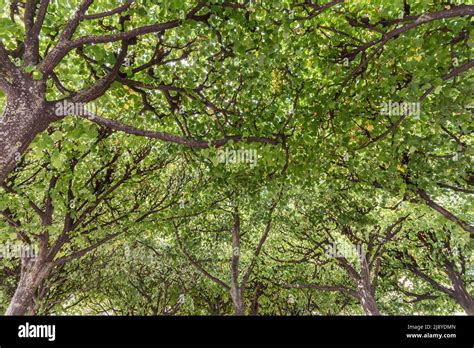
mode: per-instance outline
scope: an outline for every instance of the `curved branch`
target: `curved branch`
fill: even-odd
[[[128,9],[135,1],[136,0],[128,0],[126,3],[114,9],[95,14],[85,15],[82,17],[86,20],[91,20],[98,19],[114,15],[115,14],[120,13]]]
[[[372,139],[363,145],[355,149],[356,151],[364,148],[376,142],[385,138],[396,129],[409,114],[408,113],[400,116],[388,129],[378,136]],[[450,79],[457,75],[470,69],[474,66],[474,60],[469,60],[468,62],[457,68],[453,70],[449,73],[441,77],[444,82],[445,81]],[[418,100],[421,102],[434,90],[434,86],[429,87]]]
[[[429,206],[435,210],[449,220],[453,221],[457,224],[464,230],[470,233],[472,238],[474,235],[474,226],[473,226],[466,222],[461,219],[432,200],[432,199],[424,190],[420,189],[416,192],[426,203]]]
[[[70,40],[80,21],[84,19],[84,13],[91,4],[93,0],[84,0],[79,9],[66,26],[57,44],[38,66],[39,70],[45,75],[52,71],[55,67],[69,51],[87,44],[95,44],[129,40],[145,34],[161,32],[177,27],[183,23],[184,19],[177,19],[155,24],[144,26],[126,31],[113,34],[104,35],[86,36],[70,41]],[[204,7],[204,3],[199,3],[187,14],[186,19],[201,19],[196,17],[195,14]]]
[[[179,235],[177,226],[175,224],[175,233],[177,240],[178,245],[182,252],[191,263],[203,274],[211,280],[220,286],[227,290],[230,290],[230,286],[218,278],[214,276],[204,269],[201,264],[200,264],[195,260],[191,257],[191,255],[187,252],[182,244],[181,240]]]
[[[273,284],[278,285],[285,288],[292,289],[314,289],[323,291],[336,292],[340,292],[348,295],[353,297],[359,300],[359,296],[356,291],[353,290],[349,288],[342,286],[321,285],[317,284],[283,284],[274,282],[270,280]]]
[[[382,50],[386,43],[392,39],[396,39],[401,34],[412,29],[424,24],[437,20],[455,17],[466,16],[470,16],[474,15],[474,5],[460,5],[449,9],[430,13],[426,13],[418,16],[414,22],[405,25],[399,28],[397,28],[387,33],[383,34],[381,38],[373,40],[356,49],[352,54],[354,56],[361,52],[365,51],[369,48],[377,44],[379,45],[375,49],[367,58],[363,59],[359,65],[346,77],[342,83],[340,92],[336,96],[336,100],[348,83],[366,67],[369,62],[378,52]]]
[[[201,148],[203,149],[213,147],[219,148],[231,141],[235,142],[260,143],[272,145],[279,145],[279,140],[275,138],[257,137],[243,137],[238,135],[228,136],[222,139],[208,141],[191,138],[180,137],[169,133],[146,130],[135,128],[117,121],[105,118],[95,115],[90,114],[79,116],[90,121],[114,130],[121,131],[129,134],[162,140],[163,141],[177,144],[192,148]]]

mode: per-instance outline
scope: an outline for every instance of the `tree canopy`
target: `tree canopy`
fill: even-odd
[[[385,315],[474,313],[474,200],[472,89],[472,36],[474,6],[459,0],[313,0],[216,0],[194,1],[172,0],[0,0],[0,311],[10,315],[41,314],[176,315],[331,315],[348,314]]]

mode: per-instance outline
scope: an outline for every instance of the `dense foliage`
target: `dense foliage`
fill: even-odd
[[[386,315],[474,313],[474,200],[472,90],[472,18],[474,6],[458,0],[280,0],[276,1],[228,0],[183,1],[179,0],[0,0],[0,241],[0,311],[11,314],[204,315]]]

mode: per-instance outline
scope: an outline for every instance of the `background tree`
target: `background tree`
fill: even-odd
[[[32,150],[31,161],[22,163],[21,170],[15,173],[3,187],[5,192],[1,207],[2,221],[0,226],[9,239],[21,241],[28,249],[38,248],[34,258],[28,253],[21,254],[21,272],[19,282],[6,313],[11,314],[24,314],[34,297],[37,290],[53,269],[81,256],[123,233],[131,232],[134,228],[133,223],[148,216],[166,205],[179,184],[179,180],[174,178],[158,196],[156,189],[148,187],[143,180],[147,175],[170,164],[170,159],[160,159],[148,145],[140,146],[135,150],[127,150],[117,149],[108,134],[103,132],[92,132],[87,142],[85,136],[81,136],[81,142],[74,140],[74,132],[79,135],[82,130],[75,128],[71,137],[64,137],[60,131],[40,138]],[[54,141],[54,152],[43,151],[41,141]],[[123,199],[129,203],[124,206]]]

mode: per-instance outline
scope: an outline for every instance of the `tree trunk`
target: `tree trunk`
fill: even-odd
[[[459,295],[457,293],[455,299],[466,312],[466,314],[474,316],[474,301],[467,292],[465,292]]]
[[[259,307],[260,309],[259,300],[262,295],[263,295],[264,291],[264,287],[262,283],[257,283],[257,284],[254,297],[250,308],[250,315],[254,315],[255,316],[259,314]]]
[[[374,289],[371,283],[370,268],[364,253],[361,253],[360,255],[361,274],[360,278],[356,277],[354,280],[356,281],[357,289],[356,291],[358,299],[364,310],[367,315],[381,315],[375,300],[375,287]]]
[[[243,301],[242,298],[239,288],[236,288],[232,287],[230,291],[230,293],[234,307],[235,313],[235,315],[240,315],[238,316],[244,315]]]
[[[381,315],[374,297],[368,286],[364,286],[364,284],[363,283],[359,283],[357,292],[359,301],[364,310],[367,316],[368,315]]]
[[[22,269],[19,283],[7,309],[5,315],[25,315],[28,309],[35,297],[35,293],[44,280],[47,278],[52,268],[52,264],[43,262],[38,260],[23,258],[22,261]]]
[[[454,264],[449,261],[445,263],[447,274],[452,284],[454,289],[452,293],[451,292],[451,297],[465,310],[466,314],[470,315],[474,315],[474,299],[470,295],[466,288],[464,283],[457,272],[456,272]]]
[[[35,81],[29,81],[27,82],[19,82],[15,89],[15,95],[7,95],[7,104],[3,114],[0,119],[0,182],[3,182],[11,171],[15,168],[17,163],[36,135],[45,130],[51,122],[55,120],[54,115],[47,111],[48,109],[44,96],[44,85]]]
[[[238,315],[244,315],[242,295],[243,290],[239,284],[239,277],[240,255],[240,219],[239,214],[237,208],[234,213],[234,225],[232,229],[232,251],[233,249],[231,264],[231,280],[230,295],[234,306],[235,314]]]

